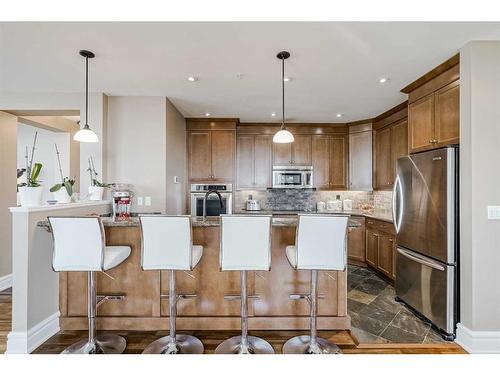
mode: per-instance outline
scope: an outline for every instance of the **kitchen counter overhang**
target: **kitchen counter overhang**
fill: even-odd
[[[97,328],[109,330],[164,330],[168,328],[168,300],[161,297],[168,295],[168,271],[142,271],[140,264],[141,250],[141,239],[138,218],[128,222],[115,222],[104,218],[107,245],[128,245],[133,249],[130,256],[123,264],[105,273],[97,273],[98,294],[125,294],[125,299],[121,301],[108,301],[98,308]],[[219,267],[220,235],[220,218],[193,218],[193,244],[204,246],[203,256],[199,264],[192,272],[176,272],[177,294],[197,294],[197,298],[179,299],[177,313],[177,326],[179,330],[238,330],[240,326],[240,300],[227,300],[224,295],[239,295],[239,272],[231,271],[221,272]],[[272,263],[270,272],[249,272],[248,279],[249,294],[257,297],[249,300],[249,330],[266,330],[309,329],[309,305],[306,300],[290,300],[289,294],[308,294],[310,282],[310,271],[299,271],[292,269],[286,258],[285,247],[295,243],[296,217],[273,217],[272,234]],[[346,271],[323,271],[319,273],[318,294],[322,296],[318,303],[318,329],[350,329],[350,318],[347,314],[347,294]],[[86,298],[87,274],[83,272],[60,273],[60,329],[71,330],[83,330],[87,328],[87,303]],[[168,246],[167,238],[164,246]]]

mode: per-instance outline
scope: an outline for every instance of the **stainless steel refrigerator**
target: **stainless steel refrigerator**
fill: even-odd
[[[455,326],[458,320],[458,180],[458,147],[449,147],[401,157],[397,160],[396,173],[393,195],[393,213],[397,236],[396,261],[396,279],[395,283],[397,300],[402,301],[440,330],[443,336],[448,339],[453,339],[455,335]]]

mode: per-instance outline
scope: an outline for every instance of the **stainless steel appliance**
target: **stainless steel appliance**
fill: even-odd
[[[204,216],[204,202],[206,197],[206,216],[218,216],[221,214],[232,214],[232,184],[202,184],[191,184],[190,203],[191,216]],[[217,194],[212,194],[207,197],[206,194],[210,191],[215,191],[219,193],[223,204],[221,208],[219,197]]]
[[[396,293],[397,299],[404,302],[420,315],[430,321],[448,339],[453,339],[458,316],[458,147],[449,147],[401,157],[397,160],[396,173],[393,194],[393,214],[397,235],[396,270]]]
[[[113,221],[124,221],[130,219],[131,212],[131,207],[133,194],[132,189],[132,185],[126,184],[115,183],[111,185],[112,188],[111,197],[112,195]]]
[[[313,166],[273,166],[273,177],[272,188],[313,188]]]

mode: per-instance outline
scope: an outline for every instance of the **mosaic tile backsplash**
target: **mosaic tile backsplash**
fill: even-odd
[[[390,210],[392,202],[392,192],[388,191],[377,191],[373,192],[367,191],[316,191],[309,189],[272,189],[265,191],[236,191],[234,197],[236,211],[245,209],[245,204],[250,194],[255,199],[261,202],[261,210],[291,210],[304,211],[315,210],[317,201],[323,201],[334,200],[338,194],[341,200],[349,198],[353,201],[353,208],[358,208],[364,204],[371,204],[377,209],[386,210]]]

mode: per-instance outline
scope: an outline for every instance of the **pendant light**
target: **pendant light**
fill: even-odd
[[[95,143],[99,141],[97,136],[95,132],[91,130],[88,124],[88,58],[94,58],[95,54],[93,52],[85,50],[80,50],[79,53],[81,56],[85,58],[85,69],[86,73],[85,88],[86,93],[85,100],[85,122],[84,127],[75,134],[73,138],[76,141],[88,143]]]
[[[277,54],[277,58],[282,61],[282,75],[281,79],[282,87],[282,123],[280,129],[273,137],[273,143],[289,143],[294,142],[294,137],[292,133],[286,129],[285,124],[285,106],[284,91],[285,93],[284,85],[285,81],[284,80],[285,77],[284,72],[284,64],[286,59],[290,57],[290,53],[287,51],[282,51]]]

